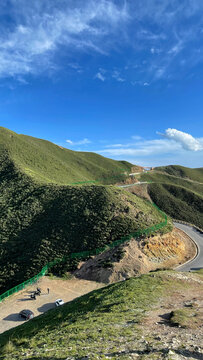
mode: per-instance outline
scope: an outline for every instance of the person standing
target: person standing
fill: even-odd
[[[47,289],[48,295],[50,290],[48,287]]]

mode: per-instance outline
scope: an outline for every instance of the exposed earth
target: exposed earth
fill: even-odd
[[[124,257],[118,260],[119,254],[117,249],[113,249],[97,256],[92,259],[80,264],[80,268],[74,273],[74,277],[70,280],[52,279],[46,276],[40,279],[35,285],[27,287],[24,291],[19,292],[6,299],[0,305],[0,312],[1,316],[0,325],[0,333],[1,333],[24,322],[18,316],[19,312],[24,309],[29,309],[33,311],[35,316],[39,315],[48,310],[55,307],[55,300],[60,298],[65,302],[70,301],[77,297],[103,286],[108,283],[124,280],[129,277],[145,273],[160,268],[173,267],[188,260],[194,256],[196,249],[193,243],[187,235],[180,230],[175,228],[170,234],[156,236],[148,239],[132,240],[121,249]],[[38,287],[42,288],[42,292],[41,296],[37,296],[35,301],[30,299],[30,293]],[[46,290],[50,288],[49,294]]]
[[[176,228],[174,228],[172,232],[164,235],[159,235],[145,239],[141,239],[138,241],[133,239],[128,243],[123,245],[122,248],[123,253],[121,259],[117,249],[113,249],[97,256],[81,264],[79,269],[75,271],[74,275],[79,278],[106,283],[110,283],[126,279],[127,278],[141,274],[160,268],[173,268],[187,261],[195,256],[196,252],[196,247],[189,237],[182,231]]]
[[[110,359],[114,356],[123,359],[154,360],[159,360],[163,359],[170,360],[203,360],[203,279],[201,280],[194,274],[190,273],[172,272],[168,272],[166,276],[169,282],[172,278],[183,280],[183,286],[175,288],[167,294],[160,298],[155,308],[153,308],[146,314],[146,318],[139,326],[142,336],[136,340],[136,348],[134,341],[123,344],[123,351],[121,350],[116,354],[107,354]],[[182,310],[196,308],[196,314],[189,319],[189,325],[185,326],[181,324],[173,325],[170,320],[171,313],[180,309]],[[195,323],[198,317],[199,324]],[[153,273],[151,276],[154,277]]]
[[[17,316],[21,310],[25,309],[29,309],[34,312],[34,315],[37,316],[45,312],[50,309],[55,308],[55,300],[61,298],[64,302],[68,302],[74,299],[95,289],[97,289],[103,286],[103,284],[92,281],[75,279],[68,280],[54,279],[49,278],[51,277],[44,276],[34,285],[28,287],[24,290],[17,293],[8,298],[4,301],[0,303],[0,334],[7,330],[11,328],[19,325],[25,322]],[[32,300],[29,295],[38,287],[40,287],[42,291],[41,295],[36,297],[36,300]],[[49,295],[47,290],[49,287]]]

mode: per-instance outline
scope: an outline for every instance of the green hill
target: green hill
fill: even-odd
[[[182,220],[195,225],[201,228],[203,227],[203,197],[183,187],[179,186],[175,186],[168,184],[149,184],[149,194],[151,198],[161,209],[167,213],[173,218],[178,220]]]
[[[133,231],[145,228],[163,221],[162,216],[151,204],[118,188],[111,186],[65,186],[39,183],[34,181],[17,167],[8,151],[2,151],[0,158],[0,213],[0,293],[12,287],[38,273],[47,262],[64,256],[72,252],[94,249],[117,240]],[[169,228],[163,229],[168,232],[171,227],[169,223]]]
[[[0,335],[0,359],[9,360],[19,359],[46,360],[78,360],[87,359],[91,360],[100,359],[121,359],[126,360],[135,358],[141,360],[154,359],[173,359],[168,349],[174,349],[175,355],[180,354],[192,358],[200,359],[201,355],[198,349],[201,342],[201,330],[197,328],[201,318],[201,314],[196,299],[193,307],[189,305],[184,307],[184,317],[176,319],[176,324],[185,327],[188,322],[196,327],[196,331],[190,328],[186,330],[173,327],[173,336],[177,341],[171,341],[168,336],[171,332],[166,318],[171,308],[177,310],[177,306],[174,302],[178,295],[179,307],[181,296],[186,301],[185,287],[187,287],[187,294],[194,299],[194,291],[200,291],[199,283],[201,279],[201,274],[185,274],[183,279],[178,273],[170,271],[161,271],[120,282],[92,292],[58,308],[54,309]],[[187,342],[185,332],[189,333],[190,338],[194,335],[193,347],[189,352],[190,346]],[[158,319],[162,324],[155,323]],[[162,313],[164,317],[156,315]],[[191,309],[193,314],[191,318]]]
[[[177,165],[170,165],[168,166],[156,167],[155,170],[167,173],[167,174],[175,176],[192,180],[198,182],[202,182],[203,184],[203,168],[189,168]]]
[[[167,166],[163,167],[155,168],[155,170],[149,172],[141,175],[141,180],[153,182],[148,185],[148,191],[151,198],[160,208],[173,218],[191,223],[203,229],[203,168],[197,169],[192,169],[179,166]]]
[[[54,183],[64,185],[81,181],[96,180],[100,180],[101,183],[116,183],[117,180],[122,180],[124,177],[124,172],[129,173],[133,165],[125,161],[118,161],[106,158],[95,153],[83,152],[77,152],[63,148],[48,141],[28,136],[17,134],[7,129],[0,127],[0,148],[2,152],[5,148],[9,152],[9,156],[22,171],[33,178],[35,180],[45,183]]]

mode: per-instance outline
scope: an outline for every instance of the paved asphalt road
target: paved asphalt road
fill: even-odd
[[[175,222],[174,223],[175,227],[176,227],[181,230],[182,230],[191,238],[192,238],[197,245],[199,250],[198,253],[197,257],[193,260],[184,265],[180,266],[181,267],[176,268],[176,270],[181,271],[198,270],[201,268],[203,268],[203,234],[198,231],[194,228],[188,225],[183,224]]]

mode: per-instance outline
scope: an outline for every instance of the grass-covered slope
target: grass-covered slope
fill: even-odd
[[[184,168],[180,166],[166,166],[141,175],[141,180],[152,182],[148,186],[148,192],[153,202],[154,202],[164,211],[173,218],[191,223],[203,229],[203,180],[201,177],[202,169],[194,169]],[[185,173],[182,173],[183,169]]]
[[[155,168],[155,170],[164,172],[170,175],[177,176],[183,178],[189,179],[194,181],[201,182],[203,183],[203,167],[201,168],[190,168],[177,165],[171,165],[167,166],[164,166]]]
[[[176,309],[177,293],[179,303],[182,296],[186,302],[185,291],[187,286],[187,297],[194,297],[194,291],[200,290],[201,275],[185,275],[182,279],[180,274],[172,272],[155,272],[155,273],[142,276],[108,286],[90,293],[60,307],[50,311],[0,335],[0,359],[21,359],[44,360],[87,359],[91,360],[100,359],[120,359],[127,360],[136,358],[140,360],[155,359],[173,359],[168,353],[170,349],[174,349],[175,354],[190,354],[187,348],[187,336],[181,330],[173,328],[173,339],[177,338],[177,343],[169,339],[170,327],[164,322],[163,318],[154,315],[153,311],[167,315],[171,306]],[[201,344],[201,328],[196,326],[197,332],[193,334],[191,329],[187,331],[190,337],[194,336],[197,341],[192,343],[197,345],[197,350]],[[191,352],[191,358],[201,359],[200,351],[195,352]],[[163,322],[161,326],[156,321]],[[194,322],[192,317],[189,322]],[[155,318],[150,320],[151,315]],[[195,345],[191,350],[194,351]]]
[[[35,182],[17,168],[7,152],[2,152],[0,159],[0,249],[0,293],[10,288],[38,273],[47,262],[70,253],[100,247],[136,230],[145,228],[164,220],[158,211],[149,203],[118,188],[90,185],[92,186],[59,186],[51,184],[46,185]]]
[[[117,179],[122,179],[122,173],[131,171],[132,164],[122,160],[121,162],[106,158],[94,153],[72,151],[61,147],[50,142],[29,136],[21,135],[7,129],[0,127],[0,149],[6,149],[17,166],[24,172],[36,180],[45,183],[55,183],[63,185],[79,181],[97,180],[99,179],[103,183],[113,183],[112,177],[115,177],[115,183]]]
[[[160,184],[149,184],[149,194],[152,200],[164,211],[169,214],[173,218],[178,220],[182,220],[195,225],[203,229],[203,199],[200,195],[193,193],[195,192],[190,191],[183,187],[170,185],[171,184]]]

